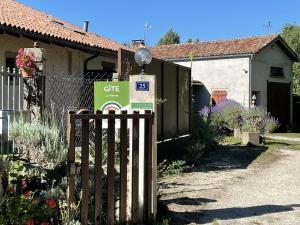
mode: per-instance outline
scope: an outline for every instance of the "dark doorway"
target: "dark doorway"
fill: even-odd
[[[272,116],[277,117],[281,125],[280,129],[278,130],[284,130],[286,126],[290,124],[290,110],[291,92],[290,83],[286,83],[268,82],[267,85],[267,108],[268,112],[270,112]]]

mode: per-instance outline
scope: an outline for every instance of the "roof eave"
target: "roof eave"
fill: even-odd
[[[57,37],[54,37],[49,35],[31,31],[15,27],[4,24],[0,24],[0,30],[1,30],[25,36],[42,41],[48,42],[61,45],[65,45],[67,47],[73,48],[85,51],[98,53],[99,52],[104,52],[108,53],[117,54],[117,50],[105,48],[97,47],[95,47],[81,43],[76,42]]]
[[[267,44],[262,48],[258,51],[255,53],[257,54],[267,47],[275,43],[282,49],[293,62],[299,62],[299,59],[297,55],[289,46],[283,38],[279,35],[272,40],[272,41]],[[280,44],[281,42],[281,45],[277,43],[279,41]]]

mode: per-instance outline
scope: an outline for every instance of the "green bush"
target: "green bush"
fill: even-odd
[[[160,178],[165,176],[178,175],[182,174],[184,170],[188,168],[188,167],[185,161],[181,160],[173,161],[169,161],[165,160],[159,164],[158,167],[158,177]]]
[[[207,145],[211,144],[214,141],[219,137],[218,133],[218,129],[212,121],[214,121],[212,120],[209,114],[207,117],[201,117],[201,115],[199,114],[193,114],[192,119],[192,131],[191,129],[192,139],[194,140],[198,140],[203,143],[201,144]]]

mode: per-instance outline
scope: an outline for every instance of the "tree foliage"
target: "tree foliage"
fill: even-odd
[[[157,44],[158,46],[163,45],[179,44],[180,42],[180,36],[177,32],[172,29],[170,29],[170,30],[166,32],[164,36],[161,38],[160,39],[158,43]]]
[[[281,34],[284,39],[288,44],[295,52],[298,56],[299,58],[300,54],[300,26],[288,24],[284,26],[282,30],[282,34]],[[300,63],[294,63],[293,68],[293,73],[294,77],[293,82],[293,89],[294,93],[300,95]]]
[[[188,43],[200,43],[200,40],[198,38],[194,40],[191,38],[190,38],[185,42]]]

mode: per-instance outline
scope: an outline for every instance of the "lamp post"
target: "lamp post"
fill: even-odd
[[[135,60],[136,62],[141,68],[142,69],[141,74],[145,74],[145,69],[146,65],[150,64],[150,63],[152,60],[152,55],[149,49],[143,47],[138,49],[137,50],[135,53]]]

